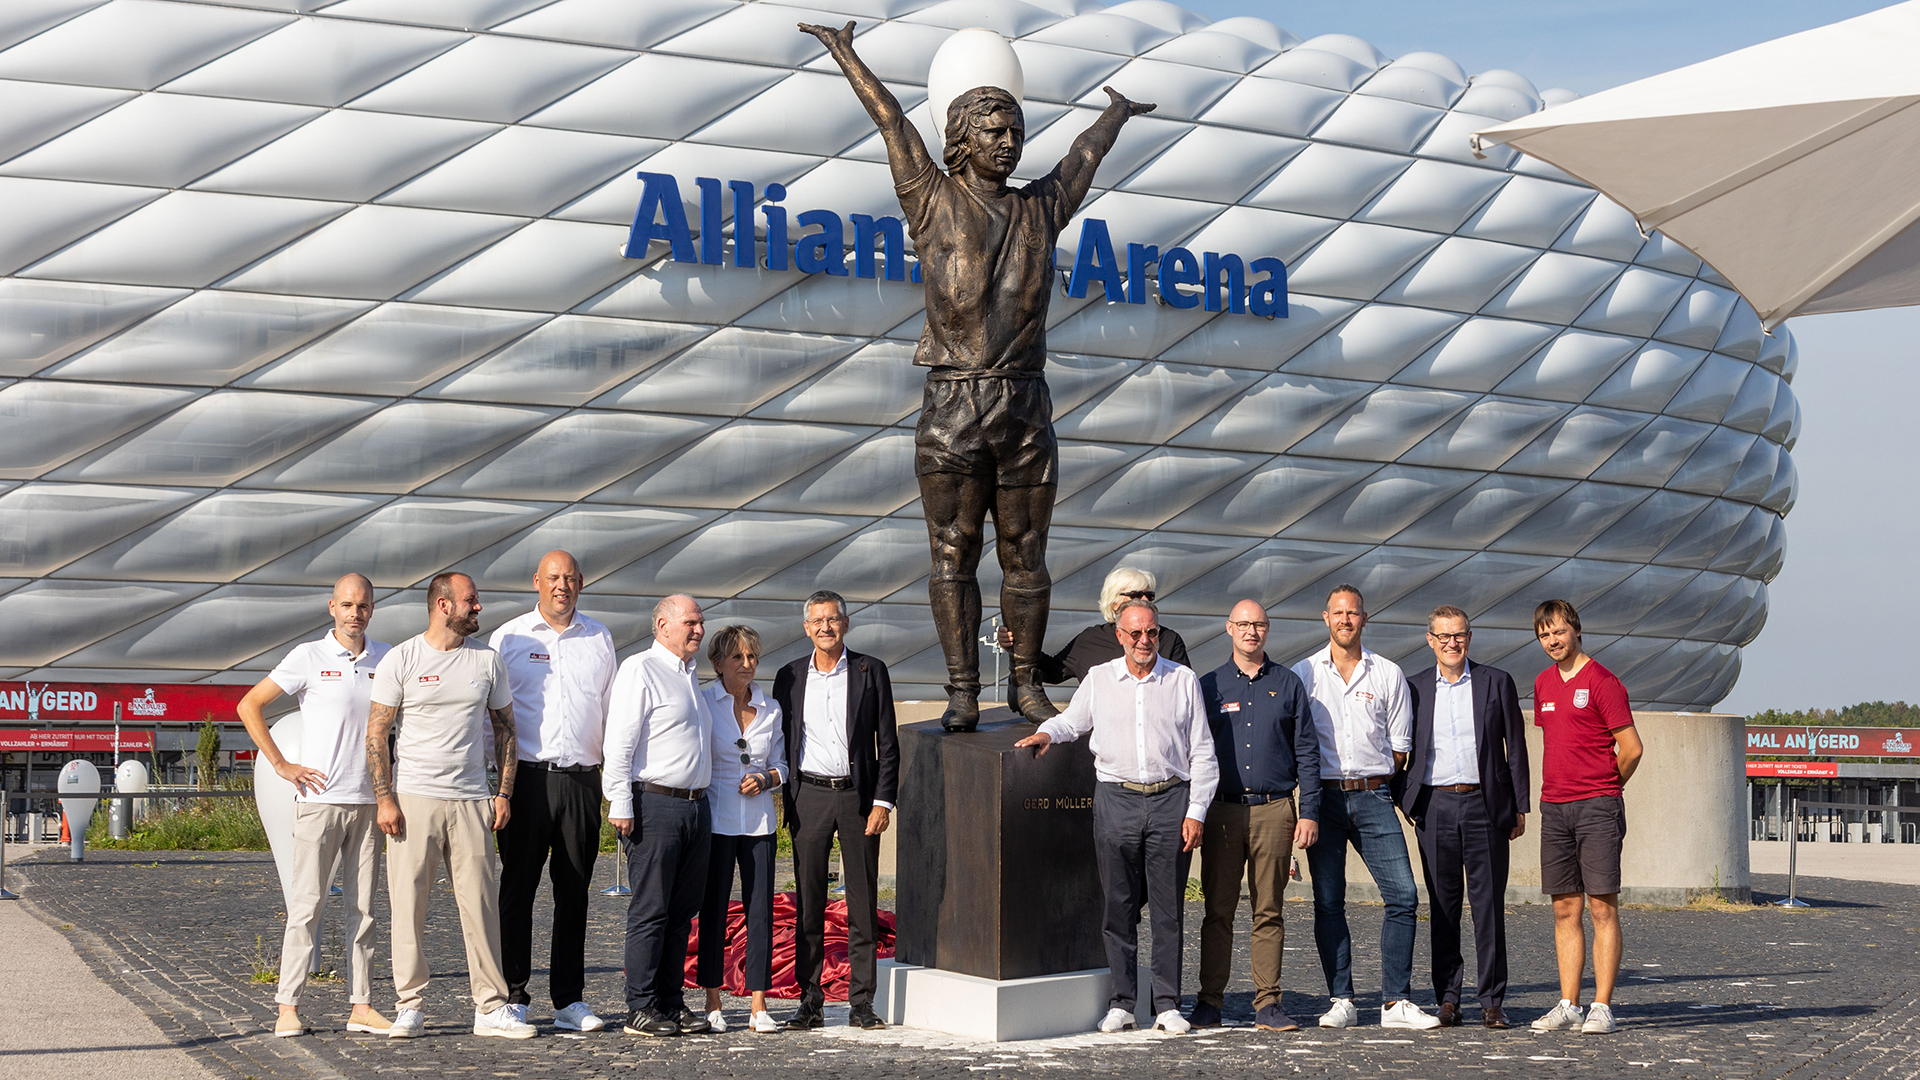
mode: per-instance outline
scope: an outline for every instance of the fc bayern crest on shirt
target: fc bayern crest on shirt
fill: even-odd
[[[1587,707],[1590,695],[1590,691],[1586,689],[1579,689],[1574,691],[1573,696],[1573,704],[1575,708],[1583,708]]]

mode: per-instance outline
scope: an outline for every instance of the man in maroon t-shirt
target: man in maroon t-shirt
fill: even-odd
[[[1556,948],[1563,1000],[1551,1011],[1531,1024],[1536,1031],[1577,1029],[1588,1034],[1611,1033],[1615,1028],[1610,1001],[1622,954],[1622,939],[1618,919],[1621,850],[1626,826],[1622,792],[1643,754],[1623,682],[1583,652],[1579,615],[1570,603],[1556,599],[1539,604],[1533,617],[1537,638],[1555,665],[1538,674],[1534,685],[1535,723],[1543,729],[1542,789],[1540,798],[1541,886],[1553,898]],[[1582,898],[1593,920],[1594,1002],[1583,1019],[1578,1001],[1586,953]]]

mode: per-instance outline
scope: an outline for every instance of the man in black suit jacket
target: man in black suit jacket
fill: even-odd
[[[1529,769],[1522,716],[1514,682],[1505,670],[1467,663],[1471,632],[1466,612],[1447,604],[1430,613],[1428,640],[1438,663],[1408,678],[1414,711],[1411,757],[1397,798],[1416,828],[1429,900],[1434,985],[1442,1026],[1459,1026],[1463,965],[1459,942],[1463,891],[1472,908],[1478,966],[1477,990],[1486,1028],[1508,1028],[1502,1006],[1508,979],[1503,905],[1509,871],[1509,843],[1524,834],[1529,795]]]
[[[781,710],[794,782],[785,786],[787,822],[792,839],[798,900],[796,972],[801,991],[800,1007],[786,1023],[787,1030],[806,1030],[823,1026],[822,978],[830,848],[837,833],[840,842],[847,898],[850,1025],[872,1029],[886,1026],[871,1007],[877,984],[877,880],[879,837],[888,828],[896,794],[899,757],[889,671],[880,659],[846,649],[845,636],[850,625],[845,600],[836,592],[818,591],[804,605],[805,630],[815,646],[813,652],[780,668],[772,693]]]

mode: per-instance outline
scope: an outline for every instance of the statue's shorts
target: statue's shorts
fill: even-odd
[[[928,374],[916,436],[915,475],[947,473],[992,477],[999,488],[1056,484],[1058,476],[1058,449],[1052,426],[1052,403],[1043,373],[1032,371],[963,371],[942,368]]]

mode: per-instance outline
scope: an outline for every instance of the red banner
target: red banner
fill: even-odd
[[[0,751],[83,752],[111,752],[116,748],[113,730],[89,730],[0,729]],[[122,751],[148,751],[152,749],[153,735],[151,731],[125,730],[120,735],[118,749]]]
[[[0,681],[0,719],[39,721],[114,721],[114,705],[120,704],[122,724],[199,723],[208,718],[220,723],[236,720],[235,708],[250,688],[244,685],[184,684],[33,683]]]
[[[1808,761],[1769,761],[1765,762],[1747,762],[1745,775],[1752,777],[1801,778],[1836,778],[1839,774],[1839,765],[1834,762]]]
[[[1909,735],[1906,729],[1839,727],[1824,728],[1750,725],[1746,727],[1748,756],[1889,757],[1920,758],[1920,730]]]

